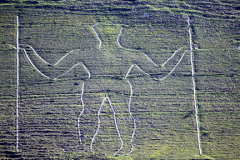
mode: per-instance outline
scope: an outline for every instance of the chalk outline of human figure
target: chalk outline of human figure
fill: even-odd
[[[131,70],[134,66],[139,70],[146,75],[150,76],[150,74],[149,74],[144,71],[136,64],[132,64],[129,69],[126,75],[125,76],[125,80],[127,80],[128,84],[129,84],[131,93],[130,94],[128,107],[129,109],[129,113],[131,116],[134,122],[134,128],[131,139],[131,145],[132,147],[130,151],[127,155],[128,155],[133,151],[134,147],[133,143],[132,143],[134,136],[136,128],[136,121],[134,117],[131,112],[131,100],[133,91],[132,90],[132,86],[130,82],[127,78],[127,77],[131,71]],[[100,127],[100,117],[99,115],[103,104],[106,99],[108,100],[113,111],[114,115],[115,124],[118,134],[119,137],[121,141],[121,145],[120,149],[115,152],[114,155],[118,155],[117,154],[123,147],[123,141],[117,125],[117,122],[115,112],[110,100],[107,94],[103,100],[98,112],[98,126],[97,130],[92,139],[91,145],[90,148],[92,152],[92,145]],[[18,16],[17,19],[17,58],[18,56],[19,49],[23,50],[27,58],[33,67],[43,76],[49,79],[51,78],[49,77],[44,74],[39,70],[38,70],[32,62],[24,48],[19,48],[20,45],[24,45],[24,44],[19,45],[18,38],[19,40],[18,33],[18,26],[19,22],[18,21]],[[82,144],[80,126],[80,118],[83,113],[85,108],[84,105],[83,96],[84,92],[84,88],[85,80],[82,85],[82,92],[81,99],[83,108],[79,116],[78,120],[79,140],[80,144],[73,147],[76,147]],[[150,59],[147,55],[142,52],[141,52],[147,59],[149,61],[156,67],[164,66],[167,62],[173,58],[177,52],[185,47],[186,46],[179,48],[168,60],[161,65],[159,66]],[[68,70],[64,73],[54,78],[55,79],[57,79],[70,71],[75,67],[80,64],[81,64],[88,74],[88,79],[90,79],[90,73],[86,66],[81,62],[79,62],[73,66]],[[179,64],[183,58],[187,50],[185,50],[180,59],[170,72],[166,76],[161,79],[158,79],[161,81],[167,78],[175,69]],[[122,33],[122,27],[118,24],[111,24],[113,25],[117,25],[121,27],[119,34],[117,38],[117,43],[120,48],[124,50],[131,51],[138,51],[124,48],[120,45],[119,40],[120,36]],[[46,62],[42,57],[38,55],[34,48],[29,45],[25,45],[26,46],[31,48],[32,50],[40,60],[49,65],[50,63]],[[92,28],[98,39],[100,43],[98,49],[100,50],[102,42],[94,28],[94,26],[98,24],[99,23],[92,25]],[[190,25],[190,21],[188,18],[189,34],[190,46],[190,50],[192,53],[191,41]],[[72,52],[76,51],[77,50],[73,50],[61,58],[57,63],[53,64],[53,66],[57,65],[67,56]],[[18,152],[18,122],[17,124],[17,145],[16,147]],[[191,55],[191,66],[192,64],[192,54]],[[17,107],[17,116],[18,114],[18,105]],[[199,150],[200,148],[200,140],[199,142]],[[197,119],[197,112],[196,114],[196,121]],[[18,93],[20,91],[17,91],[17,95]],[[201,149],[200,151],[200,156],[201,154]],[[65,151],[65,149],[62,150]],[[18,57],[17,60],[18,62]],[[195,99],[195,94],[194,97]]]

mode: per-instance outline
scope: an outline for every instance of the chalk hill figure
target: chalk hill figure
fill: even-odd
[[[90,149],[92,152],[95,139],[96,138],[101,125],[101,120],[100,115],[103,104],[108,101],[114,114],[114,122],[121,144],[120,148],[116,148],[115,156],[122,150],[124,151],[126,155],[130,154],[134,148],[133,141],[136,128],[137,128],[135,119],[131,112],[131,102],[133,91],[132,85],[128,78],[129,75],[133,67],[134,67],[144,74],[151,77],[156,80],[159,81],[165,80],[175,69],[179,64],[187,51],[185,46],[178,49],[165,63],[158,65],[145,54],[141,51],[128,49],[123,48],[119,43],[119,39],[122,33],[122,28],[120,25],[112,24],[96,24],[91,26],[99,41],[98,49],[84,50],[74,50],[68,53],[54,64],[49,63],[39,56],[32,46],[25,44],[19,44],[19,49],[23,51],[31,64],[35,69],[38,72],[43,76],[49,79],[58,79],[65,75],[78,65],[82,66],[85,69],[88,76],[84,81],[82,85],[82,93],[81,95],[82,109],[79,113],[78,123],[79,137],[79,145],[81,145],[83,141],[83,134],[81,128],[84,124],[81,124],[82,115],[91,112],[90,106],[95,105],[98,101],[98,126],[91,140],[85,138],[84,141],[91,141]],[[44,68],[52,68],[51,71],[55,74],[44,72],[33,63],[28,55],[28,50],[31,50]],[[93,101],[84,94],[90,93],[95,87],[99,88],[99,92],[103,93],[102,96],[96,96],[96,99]],[[119,123],[120,120],[115,113],[127,113],[131,119],[126,121],[123,123]],[[131,135],[127,135],[127,133],[123,133],[119,128],[123,128],[125,127],[120,125],[128,123],[127,126],[131,126],[132,130]],[[163,66],[170,62],[175,63],[173,68],[166,73],[162,69]],[[54,66],[63,66],[68,69],[59,73],[59,70],[54,70]],[[115,93],[116,88],[122,88],[123,92],[129,94],[121,94],[119,95]],[[176,61],[172,61],[175,56],[181,57]],[[67,148],[62,150],[67,152],[70,148]],[[121,104],[121,106],[115,106],[112,104]],[[160,78],[158,75],[165,75]],[[129,137],[127,138],[121,138],[123,137]]]

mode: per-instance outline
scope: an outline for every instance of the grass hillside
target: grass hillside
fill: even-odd
[[[80,2],[74,0],[56,1],[34,0],[5,0],[0,2],[0,159],[55,159],[207,159],[239,159],[240,155],[240,84],[240,3],[236,0],[203,0],[199,1],[183,0],[147,0],[84,0]],[[162,82],[155,79],[165,77],[178,62],[185,50],[189,50],[188,18],[190,18],[190,26],[192,37],[194,70],[201,148],[203,155],[199,155],[191,68],[190,51],[187,51],[176,69]],[[17,140],[17,110],[16,105],[17,93],[17,15],[19,19],[19,42],[20,46],[19,57],[19,139],[18,153],[16,150]],[[128,103],[131,92],[129,82],[133,90],[131,101],[131,112],[136,121],[136,128],[133,140],[134,150],[127,156],[123,155],[130,152],[131,146],[130,142],[134,128],[133,120],[129,113]],[[114,109],[115,115],[107,99],[101,109],[100,116],[101,124],[97,133],[98,125],[98,113],[102,102],[107,93]],[[80,124],[82,145],[79,145],[78,119],[83,109],[82,96],[83,82],[85,91],[83,95],[85,109],[80,118]],[[121,141],[115,125],[115,116],[124,145],[118,156],[113,155],[121,146]],[[134,66],[126,79],[125,77],[132,64],[136,64],[151,76],[144,74]],[[78,62],[82,62],[90,71],[91,79],[83,65],[79,64],[66,74],[63,74]],[[32,46],[37,53],[50,64],[47,65],[36,56],[28,45]],[[160,66],[171,57],[174,52],[184,46],[166,65]],[[123,48],[130,49],[135,51],[124,50],[119,47],[117,39],[122,26],[122,33],[119,39],[119,43]],[[70,51],[70,54],[55,66],[51,65],[55,63]],[[92,27],[95,23],[94,28],[102,43],[99,50],[99,41]],[[151,58],[159,67],[155,67],[147,57]],[[27,54],[36,68],[29,62],[24,50]],[[91,143],[93,152],[90,151]]]

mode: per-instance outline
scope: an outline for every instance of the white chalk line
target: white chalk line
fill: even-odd
[[[82,145],[81,133],[80,126],[80,118],[83,113],[85,109],[85,107],[83,99],[84,90],[85,80],[82,85],[82,89],[81,100],[83,108],[81,112],[80,113],[79,117],[78,118],[78,127],[79,141],[79,145],[78,145],[71,147],[66,148],[68,149],[75,148],[80,146],[81,145]],[[67,149],[65,148],[61,150],[63,150],[63,152],[70,152],[65,150]]]
[[[100,127],[100,115],[102,107],[106,99],[107,100],[108,100],[109,103],[114,114],[114,118],[115,124],[118,134],[119,138],[121,142],[121,146],[120,147],[113,155],[115,155],[120,151],[122,150],[123,146],[123,141],[121,137],[121,136],[117,123],[116,114],[111,102],[110,99],[107,94],[106,95],[102,102],[98,112],[98,127],[95,134],[94,135],[92,139],[92,141],[90,147],[91,152],[93,152],[92,145],[93,147],[93,143],[97,134],[98,134]]]
[[[117,43],[120,48],[124,50],[131,51],[136,51],[138,50],[127,49],[122,47],[119,42],[119,39],[122,33],[123,28],[120,26],[121,28],[119,34],[117,38]]]
[[[29,45],[25,44],[19,44],[25,46],[32,48],[30,49],[33,50],[33,51],[40,60],[41,60],[45,63],[49,65],[52,65],[46,61],[40,56],[39,57],[39,53],[38,55],[37,53],[33,47]]]
[[[98,49],[102,48],[101,47],[102,42],[99,36],[94,28],[95,25],[98,25],[98,23],[97,23],[93,25],[92,28],[98,39],[100,43],[99,42],[99,46]],[[119,38],[122,32],[122,28],[121,25],[117,24],[110,24],[112,25],[116,25],[121,27],[119,34],[117,38],[117,43],[119,47],[125,50],[128,50],[126,49],[125,49],[122,47],[121,46],[119,43]],[[133,51],[132,49],[131,51]]]
[[[139,50],[127,49],[125,48],[120,45],[119,40],[120,37],[122,33],[123,28],[119,25],[121,28],[119,34],[117,38],[117,43],[120,48],[124,50],[131,51],[137,51]],[[161,65],[162,66],[163,66],[170,60],[174,57],[177,52],[187,46],[184,46],[180,48],[174,52],[170,58]],[[151,59],[151,58],[141,51],[142,54],[153,64],[157,67],[159,66]]]
[[[17,91],[16,95],[17,93],[16,106],[16,114],[17,118],[16,123],[16,150],[18,153],[19,141],[19,18],[17,15],[16,19],[17,17],[17,29],[16,33],[17,31],[16,37],[17,53],[17,58],[16,56],[17,60]]]
[[[117,151],[113,154],[115,155],[120,151],[122,150],[123,146],[123,140],[122,140],[120,132],[118,127],[116,118],[116,114],[111,102],[109,97],[108,96],[107,94],[106,96],[112,109],[114,114],[114,118],[115,124],[118,134],[119,138],[121,141],[121,146],[118,151]]]
[[[194,94],[194,98],[195,114],[196,119],[197,131],[199,151],[200,156],[202,156],[202,153],[200,143],[200,136],[199,129],[198,118],[198,114],[196,100],[196,91],[195,87],[194,72],[193,56],[192,49],[192,41],[191,34],[190,23],[190,19],[188,16],[188,26],[189,38],[190,52],[191,62],[192,76],[193,90]]]
[[[27,53],[25,49],[21,48],[19,48],[23,50],[28,60],[35,70],[41,74],[43,76],[48,79],[50,79],[50,77],[49,77],[44,74],[39,70],[38,70],[34,64],[32,62]]]
[[[97,134],[100,127],[100,116],[99,115],[105,100],[108,98],[105,97],[102,102],[98,112],[98,127],[95,134],[94,135],[92,139],[92,141],[90,147],[91,153],[93,150],[92,149],[92,145],[94,141],[95,137]]]
[[[130,152],[125,155],[129,155],[133,150],[134,149],[133,140],[135,134],[136,126],[136,121],[134,117],[131,112],[131,100],[133,92],[131,83],[130,82],[127,78],[127,77],[130,72],[132,68],[132,67],[136,66],[139,70],[145,74],[149,75],[142,70],[135,64],[131,66],[128,71],[125,77],[125,78],[128,82],[130,86],[130,92],[131,90],[130,97],[128,106],[129,112],[129,113],[131,116],[134,122],[134,128],[131,138],[130,142],[131,144],[131,148]],[[120,148],[117,152],[114,153],[114,155],[117,155],[118,152],[122,150],[124,143],[123,145],[123,140],[122,140],[120,132],[118,128],[114,109],[108,96],[106,94],[106,96],[103,100],[98,112],[98,127],[94,136],[93,136],[90,148],[91,151],[93,151],[92,149],[92,145],[96,136],[98,133],[100,126],[100,117],[99,115],[101,111],[102,107],[103,104],[106,99],[108,100],[112,109],[114,113],[114,116],[115,124],[119,137],[121,141],[121,145],[122,144]]]
[[[150,76],[150,75],[141,69],[138,65],[135,64],[131,66],[128,71],[125,77],[125,78],[128,82],[130,86],[131,92],[129,102],[129,113],[132,117],[134,121],[134,130],[132,135],[131,142],[132,147],[130,152],[127,154],[125,155],[128,155],[133,151],[134,147],[133,142],[132,144],[134,136],[136,128],[136,121],[134,117],[131,112],[131,104],[130,106],[131,102],[132,94],[133,93],[132,86],[130,82],[127,78],[127,77],[129,74],[131,70],[134,66],[138,69],[143,73],[146,75]],[[161,81],[167,78],[175,69],[179,64],[183,58],[186,52],[187,51],[185,51],[178,62],[174,67],[169,73],[168,75],[161,79],[160,79]]]
[[[173,68],[166,76],[161,79],[158,79],[161,81],[165,79],[170,75],[171,75],[171,74],[176,68],[180,63],[182,60],[187,50],[185,50],[185,51],[182,55],[178,62],[177,63]],[[148,76],[150,76],[150,75],[141,69],[138,65],[135,64],[131,66],[128,71],[125,77],[126,80],[126,78],[129,74],[132,68],[132,67],[136,66],[135,67],[143,73]]]
[[[144,74],[148,76],[150,76],[150,75],[141,69],[137,64],[133,64],[129,69],[125,77],[125,78],[128,82],[130,86],[131,92],[129,103],[129,113],[132,117],[134,121],[134,130],[132,135],[131,142],[132,147],[130,152],[127,154],[125,155],[129,155],[133,150],[134,149],[133,140],[136,128],[136,121],[134,117],[131,112],[131,108],[130,103],[131,105],[132,90],[132,86],[130,82],[127,78],[131,70],[134,66]],[[170,72],[166,76],[161,79],[158,80],[162,81],[165,80],[176,68],[179,65],[183,58],[187,50],[186,49],[177,63]],[[113,24],[116,25],[117,25],[121,27],[119,34],[117,38],[117,43],[120,48],[127,51],[139,51],[137,50],[127,49],[121,46],[119,42],[119,39],[122,33],[123,28],[118,24]],[[183,46],[174,52],[171,57],[164,62],[161,66],[163,66],[175,56],[177,52],[187,46]],[[146,53],[141,52],[151,63],[157,67],[159,66],[149,57],[145,54]],[[97,37],[100,42],[98,50],[101,46],[101,41],[97,33],[93,27],[92,27]],[[95,135],[97,134],[98,130],[97,131],[93,138],[95,138]],[[92,26],[94,26],[98,24],[97,22],[96,24]],[[100,109],[101,111],[101,106]]]
[[[130,91],[130,96],[128,108],[129,108],[129,113],[131,116],[134,122],[134,129],[132,135],[130,143],[131,141],[131,149],[129,153],[125,155],[127,155],[131,154],[132,150],[133,152],[134,147],[133,142],[132,144],[135,133],[136,127],[136,121],[134,117],[131,112],[131,100],[133,92],[132,87],[132,86],[129,80],[125,78],[128,82],[130,86],[131,92]]]
[[[162,64],[163,67],[167,62],[173,58],[178,51],[187,46],[182,46],[184,47],[179,48],[169,59]]]
[[[140,67],[135,64],[134,63],[129,69],[125,77],[125,78],[128,82],[130,86],[131,92],[129,103],[129,113],[132,117],[134,121],[134,130],[132,135],[131,142],[132,147],[130,152],[127,154],[125,155],[129,155],[132,152],[134,147],[132,142],[133,140],[136,128],[136,122],[134,117],[131,113],[130,104],[131,104],[132,90],[132,86],[130,82],[127,78],[132,68],[132,67],[136,66],[140,71],[149,76],[151,76],[150,75],[143,71]],[[84,105],[82,95],[83,97],[83,94],[82,92],[81,101],[82,99],[83,109],[79,116],[78,121],[79,136],[80,144],[82,144],[81,140],[80,127],[80,117],[83,113],[84,109]],[[59,77],[64,75],[72,69],[79,64],[81,64],[85,69],[88,73],[90,79],[90,73],[86,66],[80,62],[77,64],[76,64],[71,68],[67,71],[61,75],[55,78],[55,79]],[[184,53],[178,62],[175,66],[169,73],[167,76],[159,80],[163,80],[169,76],[175,69],[181,61],[184,56],[186,51]],[[26,50],[24,48],[24,51],[28,59],[34,68],[42,75],[47,78],[50,78],[41,72],[40,72],[31,61],[27,54]],[[119,41],[120,36],[122,32],[122,26],[121,29],[117,39],[117,44],[118,42],[119,47],[125,50],[132,51],[138,51],[136,50],[132,50],[123,48],[120,44]],[[51,64],[47,62],[39,56],[35,50],[30,45],[26,45],[26,46],[30,47],[33,51],[44,63],[48,64],[52,65]],[[115,155],[122,149],[123,143],[121,136],[116,123],[116,118],[115,120],[115,124],[118,131],[118,134],[121,140],[122,144],[121,148],[113,155]],[[90,146],[92,152],[92,144],[99,130],[100,124],[100,118],[98,114],[99,121],[98,128],[92,140],[91,147]],[[181,48],[176,51],[167,61],[162,64],[163,67],[168,61],[174,57],[177,52],[183,48],[182,46]],[[95,26],[93,24],[92,28],[97,36],[97,37],[100,42],[98,50],[99,49],[100,49],[102,43],[97,33],[93,27]],[[145,57],[152,63],[156,66],[158,66],[147,55],[142,52]],[[54,67],[56,65],[69,54],[74,51],[71,51],[61,58],[57,63],[53,64]],[[101,105],[101,106],[99,110],[99,115],[103,104],[103,103],[107,98],[105,98]],[[83,85],[82,91],[83,93],[84,87],[84,82]],[[115,111],[113,110],[114,111],[114,115],[115,115]],[[109,99],[109,103],[111,103],[110,101]],[[80,145],[75,146],[76,147]]]
[[[122,47],[119,42],[119,39],[122,32],[122,26],[121,29],[117,39],[117,43],[120,48],[124,50],[131,51],[139,51],[137,50],[127,49]],[[184,56],[186,51],[185,51],[178,62],[170,72],[167,76],[159,80],[163,80],[169,76],[175,69],[179,64]],[[174,52],[170,58],[161,65],[162,66],[163,66],[176,55],[177,52],[187,46],[184,46],[180,48]],[[136,66],[140,71],[149,76],[150,76],[149,74],[145,72],[141,69],[140,68],[140,67],[135,64],[131,66],[128,71],[126,77],[125,75],[125,79],[128,75],[133,66]],[[142,52],[145,57],[153,64],[158,67],[159,67],[153,60],[144,53]]]
[[[136,66],[140,71],[147,75],[150,75],[148,74],[141,69],[140,69],[138,65],[135,64],[131,66],[128,71],[125,77],[125,78],[128,82],[130,86],[131,92],[129,103],[129,113],[133,119],[134,121],[134,129],[131,139],[131,147],[132,145],[131,151],[127,154],[125,155],[129,155],[133,150],[134,149],[133,140],[136,128],[136,122],[134,117],[131,113],[130,105],[131,103],[132,91],[132,87],[130,81],[127,79],[126,78],[130,72],[132,68],[132,67]],[[121,150],[123,146],[123,142],[119,131],[117,125],[115,116],[115,112],[111,104],[110,100],[106,95],[106,97],[103,101],[99,110],[98,115],[98,127],[96,132],[94,136],[93,137],[92,142],[90,148],[91,152],[92,150],[92,144],[99,130],[100,124],[100,119],[99,115],[104,101],[107,99],[108,99],[114,113],[115,124],[118,132],[118,134],[122,144],[119,150],[115,153],[113,154],[116,155],[120,150],[121,152]],[[122,47],[119,42],[119,39],[122,32],[122,27],[119,25],[121,28],[119,34],[117,38],[117,43],[120,48],[126,50],[131,51],[135,51],[133,50],[129,50]],[[101,41],[97,33],[93,27],[94,26],[98,24],[98,23],[94,25],[93,24],[92,28],[94,31],[100,43],[99,46],[98,50],[99,48],[100,50],[101,45]],[[156,65],[148,56],[143,53],[150,61]]]
[[[65,75],[66,74],[78,65],[81,64],[87,72],[88,74],[88,78],[90,78],[90,73],[88,69],[86,67],[82,62],[80,62],[78,63],[73,66],[68,70],[64,73],[59,76],[58,76],[54,79],[58,79],[60,77]]]
[[[84,109],[83,95],[84,89],[84,83],[86,82],[83,82],[82,89],[81,102],[82,100],[83,109],[78,119],[78,123],[79,137],[80,144],[82,144],[80,130],[80,117],[84,111],[85,107]],[[55,80],[62,76],[64,76],[66,74],[78,65],[81,64],[87,72],[88,74],[88,78],[90,78],[90,73],[86,66],[81,62],[78,63],[73,66],[68,70],[62,74],[53,79]],[[29,61],[36,71],[38,71],[40,74],[48,79],[52,79],[51,78],[47,76],[37,69],[37,68],[32,62],[27,53],[25,49],[21,48],[22,49],[23,49],[26,56]],[[56,65],[65,57],[70,53],[72,52],[70,52],[63,57],[55,64],[54,63],[54,67]],[[67,152],[66,149],[61,149],[65,152]],[[77,147],[80,145],[76,145],[78,146],[70,147],[71,148]],[[33,49],[30,45],[29,47]]]
[[[22,49],[24,52],[28,60],[35,70],[41,74],[43,76],[48,79],[52,79],[51,78],[40,71],[33,63],[29,57],[26,50],[23,48],[18,47],[21,46],[19,45],[30,47],[31,49],[40,60],[49,65],[55,66],[59,64],[63,59],[71,53],[77,50],[74,50],[69,52],[65,55],[58,61],[54,64],[51,64],[46,61],[40,56],[39,55],[32,46],[25,44],[19,44],[19,20],[17,15],[17,37],[16,35],[17,48],[14,49],[17,49],[17,98],[16,103],[17,107],[16,112],[17,118],[16,131],[17,129],[16,138],[16,150],[18,153],[19,143],[19,49]],[[54,78],[54,80],[58,79],[60,77],[65,75],[66,74],[78,65],[81,64],[87,72],[88,74],[88,78],[90,78],[90,73],[86,66],[81,62],[79,62],[73,66],[68,70],[62,74]],[[81,140],[80,131],[80,127],[78,124],[79,134],[79,138],[80,144],[82,144]],[[80,117],[83,112],[84,110],[84,102],[83,105],[83,109],[80,115]],[[63,150],[65,152],[66,152],[64,148]],[[83,82],[83,86],[84,88],[84,84]],[[82,102],[83,102],[82,98],[81,97]],[[76,49],[79,50],[81,49]],[[82,97],[83,95],[80,96]],[[75,147],[77,147],[76,145]]]
[[[131,93],[130,95],[129,104],[128,109],[129,107],[129,113],[131,116],[134,122],[134,128],[131,139],[131,145],[132,147],[129,153],[127,154],[126,155],[132,154],[131,153],[133,150],[134,149],[133,140],[135,134],[136,126],[136,121],[134,117],[131,112],[131,100],[133,92],[131,83],[130,82],[127,78],[127,77],[131,71],[131,70],[134,66],[144,74],[150,76],[150,75],[141,69],[138,65],[135,64],[131,66],[128,71],[125,77],[125,78],[128,82],[130,86]],[[161,79],[160,79],[161,81],[167,78],[175,69],[179,64],[183,58],[186,52],[187,51],[185,51],[178,62],[174,67],[169,73],[168,75]]]
[[[134,66],[144,74],[150,76],[150,75],[141,69],[138,65],[135,64],[131,66],[128,71],[125,77],[125,78],[128,82],[130,86],[131,92],[129,103],[129,113],[132,117],[134,121],[134,130],[132,135],[131,142],[132,147],[130,152],[127,154],[125,155],[129,155],[133,150],[134,149],[133,140],[136,128],[136,121],[134,117],[131,112],[131,106],[130,106],[132,95],[132,86],[130,82],[127,78],[127,77],[129,74],[131,70]],[[183,58],[187,50],[186,49],[177,63],[173,68],[168,74],[169,75],[167,75],[161,79],[158,80],[162,81],[165,80],[176,68],[179,65]],[[121,46],[119,42],[119,39],[122,33],[122,26],[121,29],[117,38],[117,43],[120,48],[127,51],[136,51],[138,50],[127,49]],[[177,52],[187,46],[183,46],[173,53],[171,57],[164,62],[161,66],[163,66],[175,56]],[[154,65],[157,67],[159,67],[153,60],[144,53],[142,52],[145,57]]]
[[[80,118],[83,113],[85,109],[85,107],[83,99],[84,90],[85,80],[82,85],[82,89],[81,100],[83,108],[83,109],[78,118],[78,125],[79,135],[79,139],[81,145],[82,143],[81,137],[80,124]]]
[[[186,52],[186,50],[182,55],[179,61],[178,62],[168,74],[168,75],[161,79],[160,78],[161,81],[165,79],[172,73],[182,60]]]
[[[80,144],[82,144],[81,140],[80,127],[80,117],[82,114],[85,108],[84,107],[83,97],[84,87],[84,83],[83,81],[82,92],[81,99],[83,107],[83,109],[78,119],[78,123],[79,137]],[[81,64],[87,72],[88,74],[88,78],[90,78],[90,73],[86,66],[82,63],[80,62],[76,64],[67,71],[59,76],[53,79],[55,80],[62,76],[64,76],[66,74],[78,65]],[[21,48],[19,48],[23,50],[27,58],[35,70],[41,74],[43,76],[48,79],[52,79],[51,78],[42,73],[33,63],[29,57],[25,49]],[[18,91],[19,91],[17,88],[17,152],[18,150]],[[63,58],[62,58],[55,64],[57,65]],[[68,152],[64,149],[61,149],[65,152]],[[18,79],[19,79],[18,73],[17,75]],[[17,84],[19,81],[20,80],[17,80]],[[75,146],[74,147],[78,147],[79,145]],[[30,47],[30,48],[34,49],[31,47]],[[66,57],[66,56],[67,55],[63,56]],[[19,86],[19,84],[16,85]],[[18,70],[17,73],[19,72]],[[72,148],[73,148],[73,147],[69,147]]]
[[[75,51],[79,50],[81,49],[74,50],[69,52],[61,58],[60,59],[59,61],[54,64],[51,64],[46,61],[40,56],[38,54],[34,49],[32,46],[24,44],[20,44],[20,45],[24,45],[31,48],[31,49],[40,60],[41,60],[45,63],[49,65],[55,66],[59,64],[66,56]],[[73,66],[68,70],[62,74],[54,78],[54,80],[58,79],[60,77],[65,75],[66,74],[78,65],[81,64],[87,72],[88,74],[88,78],[90,78],[90,73],[86,66],[81,62],[79,62]],[[37,68],[33,63],[29,57],[25,49],[23,48],[19,48],[23,50],[28,60],[37,72],[38,72],[43,76],[48,79],[52,79],[48,76],[47,76],[44,74],[38,69]]]
[[[69,52],[59,59],[55,64],[51,64],[42,58],[35,50],[32,46],[25,44],[20,44],[21,47],[21,45],[26,46],[30,48],[31,48],[31,49],[37,57],[41,60],[46,64],[54,66],[58,65],[63,59],[71,53],[78,50],[82,50],[80,49],[73,50]]]
[[[155,64],[153,60],[144,53],[142,52],[145,57],[153,64],[157,67],[159,66],[156,64],[156,62]]]
[[[102,41],[101,43],[101,41],[96,31],[95,32],[94,26],[98,24],[99,23],[97,23],[93,25],[92,28],[98,39],[100,43],[99,44],[99,45],[98,49],[100,49]]]

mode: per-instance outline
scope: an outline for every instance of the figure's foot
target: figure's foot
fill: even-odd
[[[124,143],[124,145],[112,155],[117,156],[127,156],[132,153],[133,149],[134,151],[134,146],[130,143],[128,144]]]
[[[130,151],[126,154],[124,155],[127,156],[132,153],[133,149],[134,151],[134,146],[132,146]]]

